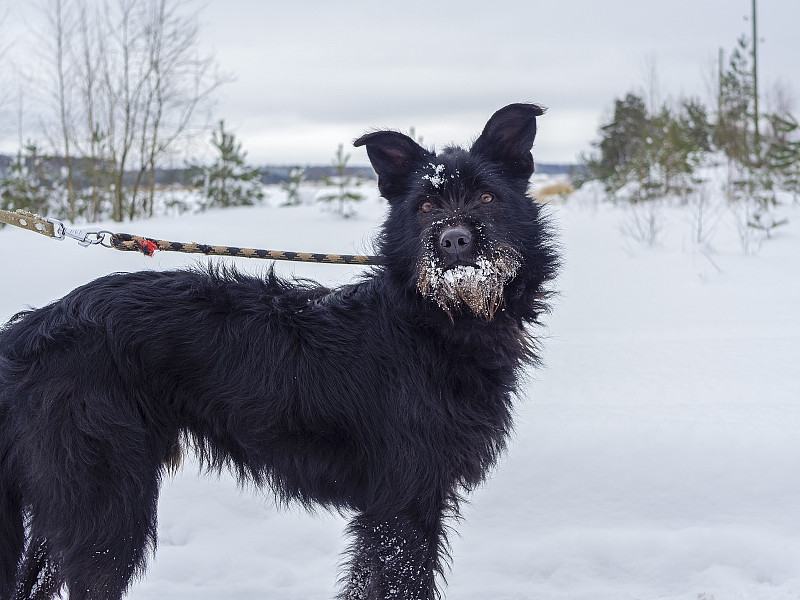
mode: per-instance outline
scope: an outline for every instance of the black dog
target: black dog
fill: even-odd
[[[182,447],[194,448],[211,469],[231,468],[241,480],[271,488],[279,499],[355,513],[350,525],[349,571],[342,577],[340,599],[418,599],[438,598],[436,583],[447,557],[446,522],[457,515],[461,494],[479,484],[500,454],[511,426],[511,403],[522,368],[536,360],[535,343],[526,328],[546,309],[547,283],[555,274],[556,260],[545,221],[525,191],[534,168],[531,152],[540,107],[515,103],[495,113],[469,151],[452,146],[436,156],[403,134],[380,130],[355,141],[366,149],[391,210],[377,240],[384,263],[358,283],[333,290],[269,276],[259,279],[222,269],[115,274],[87,284],[45,308],[16,315],[0,332],[0,599],[50,599],[65,586],[71,600],[119,600],[133,576],[141,574],[156,543],[156,507],[161,477],[179,462]]]

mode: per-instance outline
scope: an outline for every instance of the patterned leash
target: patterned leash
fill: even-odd
[[[381,264],[381,256],[312,253],[257,249],[167,241],[124,233],[116,233],[105,230],[86,230],[69,228],[60,220],[44,217],[21,209],[13,212],[0,209],[0,222],[15,226],[59,240],[70,238],[75,240],[82,246],[98,245],[123,251],[136,251],[152,257],[157,250],[164,251],[277,260],[336,264],[375,265]]]

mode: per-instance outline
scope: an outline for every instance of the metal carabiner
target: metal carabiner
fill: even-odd
[[[71,228],[67,228],[63,222],[57,219],[47,217],[47,221],[51,222],[54,226],[54,239],[63,240],[68,237],[77,241],[79,245],[86,247],[92,245],[102,245],[107,247],[111,247],[110,242],[106,240],[106,236],[110,236],[114,233],[106,230],[84,230]]]

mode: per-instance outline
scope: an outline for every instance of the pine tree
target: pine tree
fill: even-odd
[[[587,162],[591,177],[603,181],[607,191],[614,193],[630,181],[642,181],[645,177],[643,157],[645,153],[645,145],[649,132],[649,125],[645,102],[640,96],[630,93],[623,99],[615,100],[613,120],[600,128],[601,141],[594,143],[597,153]]]
[[[290,169],[287,181],[281,183],[281,189],[287,193],[287,198],[283,205],[284,206],[296,206],[301,204],[301,199],[299,191],[299,187],[306,179],[306,169],[297,166]]]
[[[752,119],[754,99],[752,68],[749,62],[748,42],[743,35],[738,41],[729,61],[728,69],[720,74],[720,84],[717,120],[714,128],[713,137],[715,146],[724,152],[732,166],[753,166],[758,153],[754,147],[755,139],[752,127]]]
[[[784,116],[774,115],[767,115],[771,131],[766,138],[767,148],[758,169],[753,169],[759,188],[758,192],[754,194],[756,205],[747,221],[747,225],[762,232],[767,238],[771,237],[773,230],[788,223],[788,219],[775,217],[770,211],[779,204],[775,190],[779,186],[793,194],[796,203],[800,187],[800,141],[793,138],[798,133],[798,123],[790,113]]]
[[[211,143],[220,155],[211,166],[195,166],[191,167],[200,173],[195,182],[203,186],[203,208],[252,205],[264,198],[264,192],[259,169],[246,165],[246,152],[243,151],[241,142],[236,141],[235,135],[224,130],[224,121],[220,120],[218,131],[213,133]]]
[[[778,203],[775,189],[779,181],[782,162],[781,158],[791,158],[791,147],[783,146],[783,151],[789,151],[789,156],[783,153],[776,141],[782,134],[782,127],[791,126],[790,122],[784,125],[772,118],[773,136],[762,136],[758,134],[756,105],[757,97],[755,86],[752,54],[748,49],[748,40],[742,35],[731,56],[727,70],[721,73],[718,115],[714,133],[714,143],[728,157],[728,199],[733,203],[740,203],[746,205],[740,212],[747,227],[757,230],[769,237],[774,229],[786,223],[786,219],[778,219],[771,213]]]
[[[800,196],[800,125],[793,115],[787,113],[783,116],[771,115],[769,119],[773,134],[767,151],[766,162],[768,166],[781,180],[781,187],[793,194],[794,202],[797,203]]]
[[[60,192],[59,175],[38,152],[38,147],[29,141],[24,150],[20,150],[11,165],[9,171],[0,183],[0,208],[7,210],[23,209],[37,214],[46,215],[52,212],[58,213],[58,197]]]
[[[684,100],[675,109],[664,103],[655,115],[649,114],[644,101],[639,95],[629,93],[623,100],[616,100],[612,121],[600,128],[601,141],[594,143],[597,153],[587,161],[588,176],[603,181],[607,192],[614,194],[627,185],[631,202],[638,202],[676,194],[684,196],[694,185],[693,173],[703,153],[710,149],[710,127],[705,107],[695,99]]]
[[[692,175],[701,161],[704,153],[710,150],[710,129],[705,108],[697,99],[688,99],[682,101],[677,109],[671,109],[666,103],[652,119],[651,134],[645,145],[647,159],[653,166],[650,177],[650,187],[653,195],[665,196],[678,195],[685,198],[698,182]]]
[[[335,172],[334,176],[324,178],[325,185],[334,190],[318,196],[318,201],[331,203],[338,202],[336,210],[340,216],[348,218],[356,214],[350,203],[362,201],[365,197],[351,188],[360,186],[364,181],[356,174],[347,174],[347,164],[351,155],[344,155],[343,145],[339,144],[336,154],[332,163]]]

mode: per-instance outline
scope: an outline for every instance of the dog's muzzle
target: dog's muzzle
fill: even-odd
[[[477,316],[490,320],[502,305],[505,286],[516,274],[521,264],[521,258],[515,250],[506,245],[498,244],[485,250],[478,247],[478,235],[462,225],[449,225],[431,238],[425,245],[424,252],[419,264],[417,286],[420,293],[440,306],[451,318],[467,309]]]

